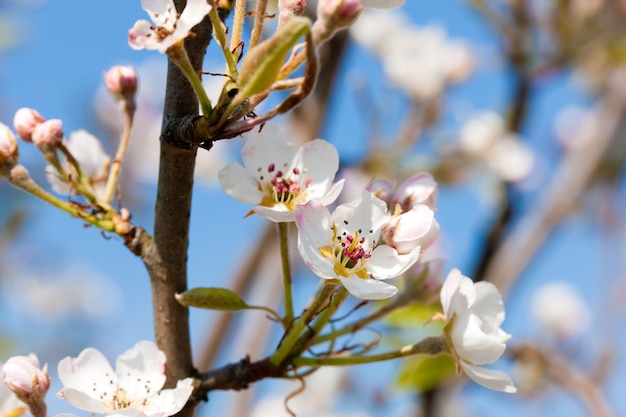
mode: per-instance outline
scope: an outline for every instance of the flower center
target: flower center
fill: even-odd
[[[177,12],[171,7],[173,6],[168,6],[164,14],[157,13],[153,13],[151,17],[155,25],[152,25],[151,28],[157,36],[158,40],[162,40],[171,35],[175,30],[178,17]]]
[[[364,246],[365,240],[361,229],[356,230],[351,234],[345,231],[338,235],[337,229],[334,224],[332,227],[334,233],[332,248],[332,254],[335,258],[334,272],[345,277],[355,274],[361,278],[368,278],[369,274],[365,268],[366,261],[371,257],[371,253],[374,246],[368,247]],[[349,224],[345,220],[344,224]],[[372,233],[371,229],[369,232]]]
[[[296,166],[286,173],[282,170],[276,170],[276,164],[272,163],[268,165],[266,172],[270,178],[268,182],[260,167],[257,171],[261,173],[259,180],[263,184],[262,188],[270,201],[266,201],[264,205],[272,206],[278,203],[284,204],[293,210],[300,196],[303,195],[305,190],[312,181],[312,178],[305,178],[306,170],[302,171]],[[288,165],[284,164],[284,169]]]

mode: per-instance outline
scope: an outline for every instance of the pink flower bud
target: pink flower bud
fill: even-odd
[[[114,66],[105,73],[104,77],[106,88],[117,101],[134,101],[138,86],[138,77],[133,67],[127,66]]]
[[[407,179],[398,189],[393,200],[394,205],[399,204],[403,212],[408,211],[417,205],[424,204],[432,210],[436,208],[437,192],[437,183],[429,173],[418,173]]]
[[[8,175],[9,171],[17,164],[19,154],[18,153],[18,146],[15,137],[9,128],[0,122],[0,176]]]
[[[374,180],[365,188],[370,191],[378,198],[389,203],[390,202],[394,192],[395,191],[393,187],[388,181],[382,180]]]
[[[306,7],[306,0],[279,0],[278,4],[279,14],[279,20],[278,27],[282,26],[287,20],[293,16],[301,16],[304,14]]]
[[[32,354],[28,356],[15,356],[9,359],[4,365],[2,369],[2,377],[4,382],[15,395],[21,400],[30,405],[40,403],[50,387],[50,379],[46,372],[47,365],[42,370],[36,355]]]
[[[384,242],[390,246],[396,249],[399,254],[405,254],[409,253],[418,246],[424,251],[435,242],[439,234],[440,228],[434,217],[434,212],[425,205],[418,205],[409,211],[392,217],[383,227],[381,236]]]
[[[39,148],[52,148],[56,147],[61,143],[63,136],[62,121],[58,119],[51,119],[40,124],[35,127],[32,133],[32,142]]]
[[[315,43],[318,45],[331,38],[337,31],[352,25],[356,20],[362,11],[363,7],[360,0],[319,0],[317,10],[317,19],[314,24],[312,30]]]
[[[44,122],[45,120],[36,110],[29,108],[19,108],[15,114],[14,119],[14,128],[18,136],[23,140],[27,142],[32,142],[31,136],[36,126]]]

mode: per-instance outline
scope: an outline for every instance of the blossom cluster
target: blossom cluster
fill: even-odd
[[[339,168],[339,154],[332,145],[320,138],[298,147],[286,140],[275,126],[267,125],[260,133],[249,133],[242,151],[243,166],[233,161],[218,174],[225,192],[243,203],[255,204],[249,214],[255,213],[275,222],[295,222],[298,229],[297,246],[302,259],[314,274],[325,280],[337,280],[353,296],[367,300],[387,299],[395,295],[399,289],[385,281],[400,276],[419,263],[423,252],[434,244],[441,228],[435,218],[437,183],[429,173],[418,173],[409,178],[396,189],[388,181],[373,180],[356,200],[339,205],[331,212],[328,207],[336,200],[344,185],[344,180],[333,182]],[[508,376],[502,372],[486,369],[482,365],[493,363],[502,355],[508,335],[499,328],[505,317],[502,298],[493,284],[481,282],[476,284],[455,269],[450,272],[441,290],[442,317],[446,320],[445,333],[450,352],[461,370],[480,384],[500,391],[515,392],[513,384]]]

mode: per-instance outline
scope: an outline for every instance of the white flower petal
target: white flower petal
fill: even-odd
[[[264,194],[259,189],[259,185],[255,178],[253,178],[249,171],[237,163],[232,162],[218,172],[218,178],[221,185],[225,192],[230,196],[243,203],[256,204],[262,201]]]
[[[118,357],[116,364],[116,370],[118,377],[118,384],[126,393],[131,398],[150,398],[163,387],[166,378],[164,373],[165,369],[165,354],[157,348],[154,343],[146,341],[141,341]]]
[[[385,279],[397,277],[413,265],[419,259],[421,248],[419,247],[414,248],[407,254],[400,255],[396,250],[389,246],[385,245],[381,245],[374,249],[367,263],[367,271],[374,277],[378,279]]]
[[[335,147],[326,141],[320,139],[316,139],[306,143],[298,149],[297,153],[294,159],[294,165],[306,170],[305,178],[309,178],[312,181],[307,189],[308,199],[320,198],[326,195],[330,187],[339,168],[339,158],[338,153]]]
[[[502,337],[507,337],[501,342],[505,342],[511,336],[501,331],[500,327],[505,318],[504,303],[501,295],[495,286],[489,282],[479,282],[474,285],[476,292],[476,300],[472,306],[472,311],[482,319],[483,323],[483,331],[488,334],[495,335]]]
[[[398,290],[396,287],[379,280],[373,279],[363,279],[351,274],[351,276],[347,278],[339,276],[338,278],[346,289],[355,297],[366,300],[381,300],[389,298],[396,294]]]
[[[461,363],[462,368],[467,376],[477,383],[491,389],[508,393],[516,393],[518,389],[514,386],[510,377],[505,373],[501,371],[488,369],[483,367],[472,365],[465,363]]]
[[[337,199],[341,192],[345,183],[345,179],[341,179],[334,184],[332,186],[325,195],[317,199],[320,203],[326,206],[332,203]]]
[[[162,413],[162,417],[167,417],[178,413],[185,405],[193,390],[193,378],[186,378],[177,382],[176,388],[163,390],[155,397],[151,399],[149,405],[144,410],[145,414],[149,415],[158,413]]]
[[[333,269],[334,263],[334,258],[327,258],[322,255],[320,249],[329,245],[332,239],[331,221],[330,214],[326,208],[321,204],[315,201],[311,201],[305,205],[296,207],[295,214],[295,221],[298,228],[298,249],[303,259],[309,268],[317,275],[323,278],[335,278],[335,274]]]
[[[451,332],[451,337],[454,347],[454,349],[461,358],[475,364],[480,365],[492,363],[499,359],[506,349],[506,345],[482,330],[482,322],[480,318],[473,314],[468,315],[457,315]]]
[[[77,358],[66,357],[58,363],[58,376],[64,386],[59,395],[78,408],[96,413],[102,413],[104,408],[103,402],[111,399],[117,388],[117,376],[104,356],[97,349],[87,348],[81,352]]]
[[[261,132],[251,132],[247,134],[246,142],[242,150],[242,156],[245,168],[252,173],[256,172],[259,168],[265,172],[270,164],[274,164],[277,170],[287,171],[293,168],[292,164],[297,152],[297,147],[293,144],[284,140],[281,135],[279,127],[273,124],[266,124]]]
[[[337,207],[332,216],[335,224],[340,230],[344,230],[351,234],[356,230],[361,230],[365,239],[364,246],[371,244],[373,240],[378,240],[381,226],[390,218],[387,212],[387,206],[385,202],[375,197],[373,193],[365,190],[362,195],[361,199],[348,203],[343,204]],[[344,223],[348,220],[348,224]],[[371,229],[371,234],[368,233]]]
[[[279,223],[280,222],[293,222],[295,219],[295,211],[291,210],[283,204],[279,203],[271,207],[259,205],[255,206],[252,210],[256,213],[266,218],[271,221]]]

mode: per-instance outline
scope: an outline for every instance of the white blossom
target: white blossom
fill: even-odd
[[[513,393],[517,391],[508,375],[501,371],[488,369],[481,365],[490,364],[499,359],[504,352],[506,347],[505,342],[511,337],[499,327],[504,320],[505,315],[502,297],[494,285],[488,282],[473,283],[471,279],[462,275],[458,269],[453,269],[448,275],[441,289],[440,297],[443,310],[447,323],[444,329],[449,348],[459,371],[463,370],[467,376],[479,384],[492,389],[509,393]]]
[[[324,205],[334,202],[343,188],[343,180],[333,183],[334,178],[339,166],[339,158],[336,149],[328,142],[318,139],[306,143],[298,148],[284,139],[280,134],[277,126],[268,123],[261,132],[249,134],[242,152],[244,166],[234,162],[228,165],[219,172],[219,180],[226,193],[243,203],[256,204],[252,211],[275,222],[289,222],[295,219],[295,208],[310,201],[317,201]]]
[[[101,352],[94,348],[86,348],[75,358],[67,357],[58,364],[58,375],[64,387],[57,395],[78,408],[93,413],[134,417],[168,417],[175,414],[183,408],[193,390],[191,377],[179,381],[174,389],[162,389],[165,382],[165,354],[157,348],[153,342],[141,341],[118,357],[115,372]]]
[[[142,7],[150,16],[152,23],[145,20],[138,20],[128,32],[128,41],[131,48],[138,50],[143,49],[158,50],[163,54],[173,45],[188,36],[192,28],[203,20],[213,7],[205,0],[188,0],[185,8],[178,17],[173,0],[141,0]]]
[[[380,244],[382,226],[390,219],[385,202],[376,198],[370,191],[365,191],[360,199],[337,207],[331,216],[327,208],[315,201],[296,208],[296,223],[298,227],[298,249],[308,267],[318,276],[325,279],[338,279],[351,294],[362,299],[386,299],[397,293],[397,288],[380,280],[397,277],[417,261],[421,250],[418,246],[406,254],[399,254],[397,250],[388,245]]]

